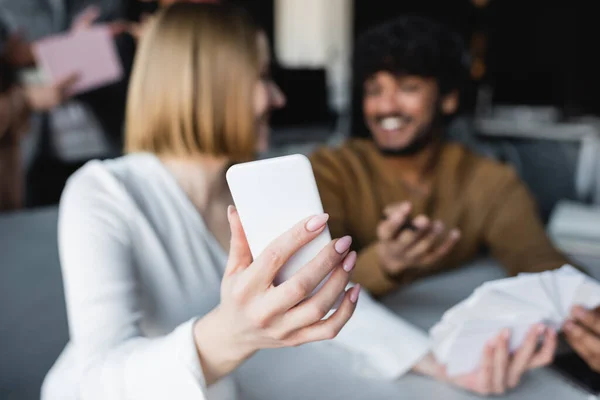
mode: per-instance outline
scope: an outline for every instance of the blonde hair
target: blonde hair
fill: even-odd
[[[135,60],[129,89],[127,106],[125,152],[150,152],[160,155],[183,157],[193,157],[201,154],[226,157],[241,161],[254,157],[256,139],[252,95],[259,73],[258,48],[257,40],[259,29],[245,13],[234,7],[215,4],[176,3],[160,12],[144,34]]]

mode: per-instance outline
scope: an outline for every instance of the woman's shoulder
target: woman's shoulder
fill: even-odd
[[[137,171],[145,170],[150,156],[146,154],[133,154],[107,160],[93,160],[88,162],[77,171],[68,179],[61,197],[60,206],[62,212],[67,204],[71,207],[84,208],[92,207],[97,208],[114,208],[127,209],[134,206],[131,198],[128,194],[128,187],[131,183],[131,177],[135,175]]]
[[[143,153],[126,155],[116,158],[104,160],[93,160],[86,163],[68,179],[65,190],[90,190],[95,191],[100,190],[115,189],[114,185],[120,182],[120,186],[129,184],[127,179],[141,171],[146,171],[149,165],[152,161],[152,155]]]

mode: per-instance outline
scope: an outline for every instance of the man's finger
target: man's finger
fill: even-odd
[[[378,239],[384,241],[393,240],[398,233],[399,228],[406,223],[409,217],[411,206],[410,208],[410,204],[406,203],[388,214],[384,213],[385,219],[379,223],[377,230]]]
[[[435,263],[447,255],[453,249],[456,244],[460,239],[461,235],[457,229],[453,229],[445,238],[441,244],[437,246],[434,250],[430,252],[428,256],[423,260],[423,264],[426,265],[434,264]]]
[[[431,229],[430,229],[422,234],[406,252],[406,258],[410,260],[419,260],[424,256],[429,253],[439,239],[440,235],[443,233],[444,229],[443,222],[437,221],[432,224]]]
[[[412,222],[413,228],[404,230],[392,240],[393,244],[393,248],[392,252],[396,257],[409,259],[406,254],[407,249],[417,243],[423,237],[429,233],[432,225],[428,217],[419,214]]]
[[[572,310],[571,315],[574,320],[595,334],[600,337],[600,312],[593,310],[587,310],[583,307],[579,306],[575,306]]]
[[[394,214],[398,214],[398,213],[402,214],[406,213],[410,211],[412,207],[410,203],[411,202],[398,202],[400,203],[396,203],[389,205],[384,209],[383,214],[384,219],[393,217]]]
[[[578,354],[588,362],[596,357],[600,354],[600,337],[597,336],[583,327],[572,321],[568,321],[564,326],[564,330],[566,338],[569,343]]]

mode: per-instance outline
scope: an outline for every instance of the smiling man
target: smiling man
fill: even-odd
[[[355,78],[363,87],[363,118],[373,138],[350,140],[338,149],[321,149],[312,156],[313,167],[325,209],[330,215],[330,228],[333,235],[350,234],[360,255],[352,278],[376,295],[382,295],[422,277],[465,264],[474,258],[482,248],[488,248],[511,274],[540,271],[557,268],[568,262],[552,245],[545,233],[532,196],[511,167],[477,155],[463,147],[445,140],[445,121],[457,110],[461,85],[467,76],[464,47],[457,35],[433,21],[416,17],[402,17],[366,32],[358,41],[355,53]]]

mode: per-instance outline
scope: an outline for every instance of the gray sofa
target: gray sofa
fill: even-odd
[[[68,330],[56,241],[56,221],[57,215],[55,207],[28,212],[24,214],[0,215],[0,399],[21,400],[38,399],[43,378],[67,342]]]

